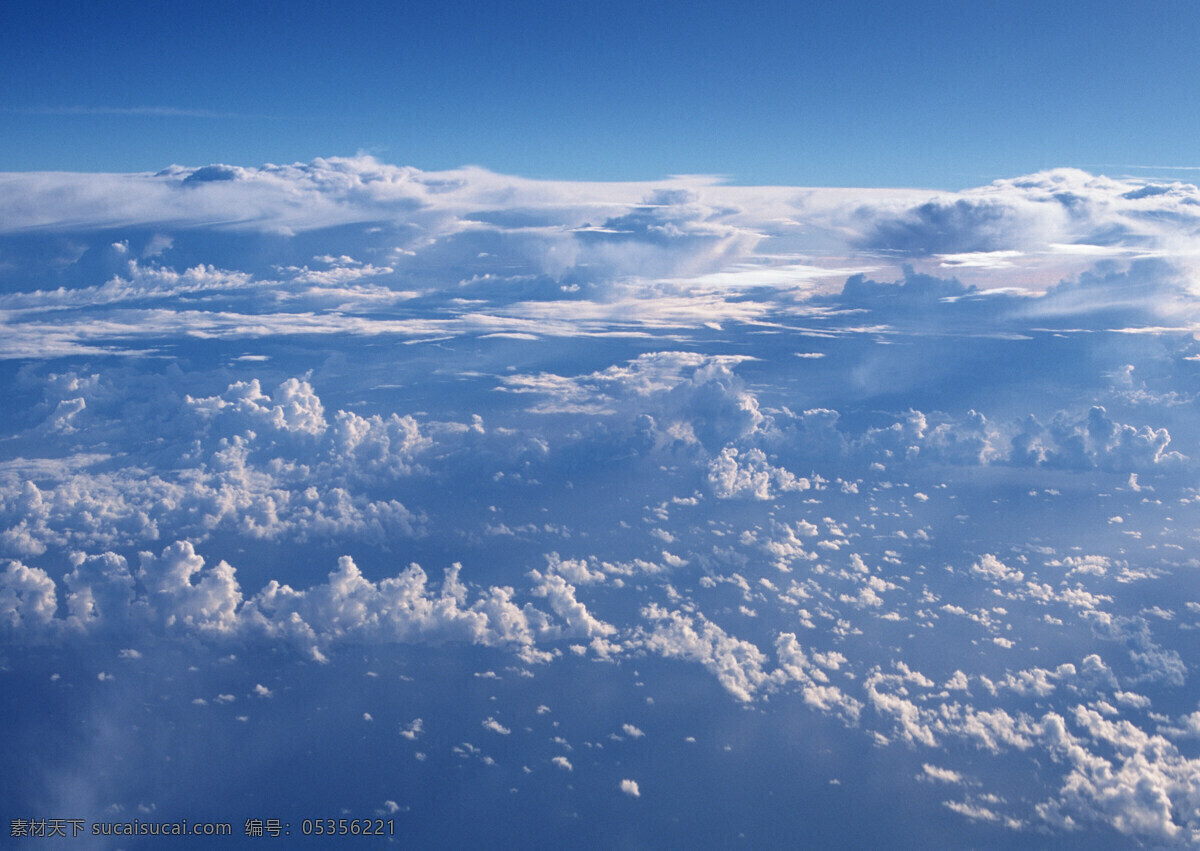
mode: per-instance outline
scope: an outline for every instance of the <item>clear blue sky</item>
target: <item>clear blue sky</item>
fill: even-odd
[[[0,170],[156,170],[168,164],[287,162],[366,151],[390,162],[435,169],[471,164],[529,176],[575,179],[646,179],[682,172],[727,174],[737,182],[827,185],[962,187],[1057,165],[1139,174],[1125,166],[1196,167],[1200,122],[1200,5],[1193,0],[1154,2],[756,2],[455,2],[13,2],[0,9]]]

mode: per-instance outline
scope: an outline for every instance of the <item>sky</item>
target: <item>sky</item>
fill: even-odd
[[[0,37],[5,74],[0,131],[0,721],[0,829],[56,847],[159,848],[173,829],[180,847],[359,844],[408,847],[1186,848],[1200,846],[1200,694],[1194,669],[1200,618],[1200,190],[1188,175],[1188,7],[886,6],[861,15],[825,6],[529,6],[500,13],[448,6],[7,5]]]
[[[647,180],[680,173],[725,175],[736,183],[832,186],[910,186],[956,189],[1063,165],[1114,173],[1176,175],[1173,169],[1195,168],[1196,116],[1184,106],[1198,95],[1194,49],[1200,25],[1192,2],[1010,3],[635,3],[523,2],[491,6],[472,3],[7,3],[1,15],[0,163],[6,170],[156,171],[168,165],[288,163],[363,152],[432,171],[469,165],[531,177],[597,180]]]

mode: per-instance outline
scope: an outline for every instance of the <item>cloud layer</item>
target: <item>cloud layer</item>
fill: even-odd
[[[729,777],[759,795],[779,742],[825,741],[851,755],[819,781],[868,811],[874,783],[930,808],[935,842],[969,827],[982,845],[1086,837],[1157,844],[1197,843],[1197,701],[1189,647],[1200,618],[1194,587],[1200,382],[1193,267],[1197,188],[1055,170],[958,193],[727,186],[698,177],[643,184],[576,184],[518,179],[475,169],[430,174],[361,157],[255,168],[217,164],[136,175],[25,174],[0,177],[0,388],[9,404],[0,459],[0,674],[94,698],[115,750],[145,721],[135,667],[205,672],[213,687],[161,701],[162,741],[176,747],[179,711],[210,713],[209,729],[229,738],[266,711],[282,725],[273,760],[307,723],[337,737],[364,726],[391,731],[374,748],[409,763],[430,789],[460,777],[484,811],[521,797],[573,807],[660,807],[664,819],[694,820],[721,802],[688,798],[677,765]],[[449,811],[363,777],[374,810],[429,827]],[[151,810],[135,773],[87,790],[90,812]],[[11,719],[29,728],[40,716],[31,702]],[[867,763],[888,767],[886,781],[865,780]]]

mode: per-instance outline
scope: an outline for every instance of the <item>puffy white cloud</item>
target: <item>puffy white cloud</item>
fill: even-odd
[[[961,784],[963,781],[962,775],[955,771],[931,765],[927,763],[923,765],[924,775],[929,778],[941,782],[955,784]]]
[[[1172,439],[1166,428],[1136,427],[1119,423],[1111,419],[1103,407],[1095,406],[1083,418],[1071,418],[1059,413],[1047,427],[1030,416],[1012,440],[1012,462],[1020,464],[1030,464],[1071,469],[1097,468],[1119,472],[1128,472],[1149,469],[1157,465],[1181,461],[1180,453],[1166,450]]]
[[[994,582],[1002,582],[1014,584],[1020,583],[1025,579],[1022,571],[1010,568],[993,555],[985,554],[981,559],[970,567],[972,573]]]
[[[678,611],[669,611],[654,603],[642,610],[642,615],[653,624],[640,640],[645,648],[668,658],[680,658],[701,664],[716,676],[723,686],[738,699],[747,702],[752,700],[756,691],[770,683],[770,674],[763,669],[767,657],[752,643],[730,635],[699,612],[694,616]]]
[[[553,573],[576,585],[582,585],[604,582],[606,577],[605,569],[611,568],[607,565],[602,569],[589,568],[589,561],[582,559],[564,559],[556,552],[552,552],[545,555],[547,563],[547,573]],[[591,559],[593,565],[596,559]]]
[[[346,535],[377,541],[421,534],[423,518],[394,499],[369,499],[364,493],[375,485],[422,472],[419,460],[435,443],[411,416],[365,417],[339,410],[329,425],[321,401],[307,380],[287,379],[268,397],[256,380],[233,383],[222,395],[158,403],[149,425],[158,435],[143,434],[133,444],[110,413],[94,414],[88,431],[109,449],[119,440],[129,453],[149,444],[155,451],[137,464],[96,471],[110,455],[75,456],[80,463],[60,463],[57,470],[30,470],[42,483],[0,470],[0,518],[7,527],[0,534],[0,548],[14,556],[42,555],[48,546],[105,547],[156,541],[164,533],[201,539],[219,529],[233,529],[250,537],[271,540],[292,537],[301,540]],[[137,410],[138,400],[112,400],[113,393],[92,380],[86,392],[101,396],[105,407],[124,404]],[[451,446],[473,427],[455,431],[452,424],[439,432]]]
[[[342,557],[326,582],[300,591],[273,579],[255,595],[245,598],[232,566],[223,561],[210,568],[188,540],[166,546],[160,555],[142,552],[136,579],[120,555],[74,556],[75,569],[63,579],[68,588],[66,617],[57,616],[57,584],[43,571],[13,561],[1,576],[0,609],[6,628],[27,636],[46,630],[66,629],[79,633],[137,630],[156,623],[163,629],[201,635],[246,635],[285,639],[297,643],[317,658],[325,658],[320,648],[342,640],[373,642],[459,642],[509,647],[527,662],[545,662],[553,656],[536,644],[589,630],[598,637],[612,635],[616,629],[593,619],[563,586],[547,585],[553,609],[561,609],[562,625],[531,605],[516,606],[513,588],[491,586],[469,603],[470,590],[459,578],[459,564],[447,569],[439,592],[429,589],[426,574],[415,563],[395,576],[376,582],[366,579],[350,557]],[[419,722],[409,732],[420,733]]]
[[[135,618],[134,607],[136,593],[135,580],[124,557],[109,552],[98,556],[88,556],[82,553],[73,553],[71,559],[74,569],[63,578],[69,592],[66,599],[69,622],[86,630],[122,624]]]
[[[775,567],[782,572],[790,571],[793,562],[814,560],[818,556],[806,549],[801,537],[811,537],[818,534],[818,527],[807,521],[802,520],[794,524],[781,524],[776,521],[772,522],[772,536],[761,542],[762,549],[773,558]]]
[[[828,675],[810,661],[793,633],[783,633],[778,636],[775,647],[780,666],[779,673],[799,684],[805,703],[824,713],[837,713],[849,723],[857,723],[863,706],[858,700],[845,694],[840,688],[830,683]]]
[[[1093,554],[1082,556],[1067,556],[1059,560],[1053,560],[1048,563],[1053,566],[1068,566],[1067,575],[1086,574],[1086,575],[1105,576],[1112,565],[1112,561],[1109,557]]]
[[[864,245],[895,250],[911,255],[1048,249],[1071,250],[1071,245],[1105,247],[1124,246],[1143,250],[1157,237],[1163,237],[1181,224],[1195,220],[1196,188],[1185,184],[1165,187],[1134,180],[1117,180],[1064,168],[1013,179],[998,180],[988,186],[959,193],[939,193],[913,206],[892,206],[890,215],[884,215],[886,208],[868,208],[859,215],[870,224],[861,237]]]
[[[589,638],[613,636],[617,631],[615,627],[596,618],[587,609],[585,605],[576,598],[575,587],[567,582],[562,576],[556,573],[541,574],[537,569],[529,572],[534,582],[529,592],[536,597],[545,598],[553,612],[561,618],[565,625],[564,635],[570,637]]]
[[[760,409],[756,398],[732,370],[744,358],[735,356],[708,356],[687,352],[658,352],[642,355],[624,365],[573,377],[550,374],[502,376],[502,387],[509,392],[535,394],[546,399],[530,409],[537,414],[574,414],[617,418],[628,430],[643,433],[656,445],[701,443],[713,449],[728,441],[746,438],[768,428],[770,423]]]
[[[235,428],[239,431],[263,428],[286,432],[297,432],[314,436],[322,434],[327,427],[323,406],[308,382],[293,378],[283,382],[271,397],[264,395],[257,379],[232,384],[221,396],[197,399],[187,398],[187,402],[203,417],[209,418],[222,414],[235,417],[238,424]]]
[[[467,589],[459,579],[459,565],[447,569],[440,593],[435,596],[427,587],[427,575],[415,564],[395,576],[376,583],[366,579],[350,557],[342,557],[326,583],[300,592],[273,580],[246,603],[241,616],[251,630],[318,644],[340,639],[393,642],[446,641],[515,646],[524,659],[545,661],[549,654],[534,648],[538,635],[551,628],[547,617],[531,607],[519,608],[512,601],[512,588],[494,587],[468,607]]]
[[[1093,709],[1077,705],[1070,715],[1083,735],[1071,733],[1065,717],[1051,712],[1042,720],[1043,738],[1055,757],[1069,769],[1057,796],[1037,806],[1040,817],[1057,826],[1070,825],[1080,818],[1098,818],[1124,834],[1155,842],[1192,842],[1200,826],[1195,806],[1200,797],[1200,763],[1181,754],[1166,738],[1145,733],[1127,721],[1108,721]]]
[[[760,500],[770,500],[774,493],[772,486],[779,492],[800,491],[808,490],[812,485],[808,479],[796,476],[784,468],[771,465],[761,449],[746,450],[739,461],[739,451],[732,446],[724,448],[709,464],[708,478],[716,496],[724,499],[747,496]]]
[[[338,467],[351,470],[363,477],[380,475],[393,478],[414,472],[418,468],[414,460],[433,445],[433,440],[422,433],[414,417],[392,414],[385,419],[377,414],[367,418],[346,411],[338,411],[333,428],[332,443],[332,454]]]
[[[190,542],[182,541],[168,546],[158,558],[149,552],[141,553],[138,577],[147,589],[148,600],[169,628],[177,624],[201,631],[229,632],[236,628],[238,608],[243,600],[232,566],[223,561],[211,569],[205,569],[204,559],[196,554]]]
[[[49,624],[57,609],[57,600],[54,582],[42,569],[29,567],[19,562],[10,562],[0,576],[0,620],[6,628],[14,630],[28,629],[34,631]]]
[[[501,735],[511,735],[511,729],[503,725],[493,717],[489,717],[481,722],[484,728],[494,733]]]
[[[888,461],[982,465],[1034,466],[1055,469],[1082,470],[1099,469],[1112,472],[1133,473],[1172,468],[1187,460],[1182,454],[1168,449],[1172,439],[1166,428],[1138,427],[1114,421],[1102,406],[1093,406],[1085,415],[1058,411],[1047,425],[1031,414],[1020,421],[996,422],[973,410],[960,419],[938,415],[935,421],[921,411],[911,410],[891,426],[870,428],[847,447],[870,456],[879,452]]]

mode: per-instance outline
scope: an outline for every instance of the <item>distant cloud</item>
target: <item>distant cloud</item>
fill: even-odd
[[[482,726],[489,731],[502,735],[508,735],[512,732],[510,728],[504,726],[494,718],[490,717],[482,721]]]
[[[948,769],[941,768],[929,764],[923,764],[924,775],[929,778],[941,782],[955,784],[960,784],[964,781],[962,777],[958,772]]]

